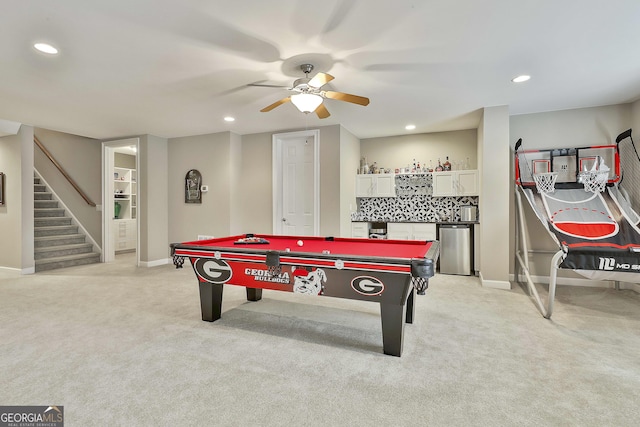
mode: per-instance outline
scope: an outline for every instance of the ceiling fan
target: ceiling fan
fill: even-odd
[[[322,90],[322,86],[334,79],[334,77],[326,73],[319,72],[313,78],[309,78],[309,74],[315,67],[311,64],[304,64],[299,67],[305,73],[305,77],[295,80],[292,87],[286,89],[297,93],[282,99],[260,110],[262,112],[268,112],[279,106],[288,102],[292,102],[300,111],[306,113],[315,112],[320,119],[327,118],[330,114],[322,102],[326,98],[344,101],[365,106],[369,104],[369,98],[334,91]],[[286,87],[284,86],[279,86],[256,84],[250,86],[276,87]]]

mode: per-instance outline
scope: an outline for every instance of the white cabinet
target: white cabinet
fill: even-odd
[[[115,219],[113,223],[112,231],[114,239],[115,251],[124,251],[135,250],[137,246],[137,238],[136,219]]]
[[[360,175],[356,175],[356,197],[396,197],[395,178],[395,174],[362,174]]]
[[[367,222],[352,222],[352,237],[355,238],[369,238],[369,223]]]
[[[114,219],[133,219],[137,218],[137,175],[135,169],[131,169],[118,167],[114,167],[114,183],[113,187],[114,191]]]
[[[479,196],[478,175],[478,170],[460,170],[458,171],[436,172],[433,173],[433,197],[458,196]]]
[[[387,228],[387,238],[394,240],[436,240],[436,224],[432,223],[388,223]]]

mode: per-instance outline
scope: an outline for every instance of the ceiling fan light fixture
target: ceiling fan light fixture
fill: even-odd
[[[318,107],[322,103],[323,99],[320,95],[305,93],[299,93],[301,94],[291,95],[291,102],[297,107],[299,111],[306,113],[310,113],[315,111]]]

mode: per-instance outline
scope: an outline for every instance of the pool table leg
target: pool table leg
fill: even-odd
[[[414,304],[416,292],[414,287],[412,286],[411,285],[411,290],[409,293],[407,300],[406,319],[405,317],[406,323],[412,324],[415,314],[415,304]]]
[[[383,348],[384,354],[396,356],[400,357],[402,352],[403,346],[404,325],[408,314],[406,311],[407,306],[405,304],[401,305],[380,303],[381,312],[383,339]]]
[[[257,301],[261,300],[262,296],[262,289],[260,288],[251,288],[247,287],[246,289],[247,299],[249,301]]]
[[[222,299],[223,291],[223,285],[219,284],[206,283],[201,282],[199,283],[201,306],[202,320],[212,322],[221,318]]]

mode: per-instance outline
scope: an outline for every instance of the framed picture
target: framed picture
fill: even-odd
[[[201,190],[202,182],[202,177],[200,171],[193,169],[188,171],[185,177],[185,203],[202,203],[202,194]]]
[[[0,172],[0,206],[4,206],[5,202],[5,188],[4,184],[5,180],[5,176],[4,173]]]

